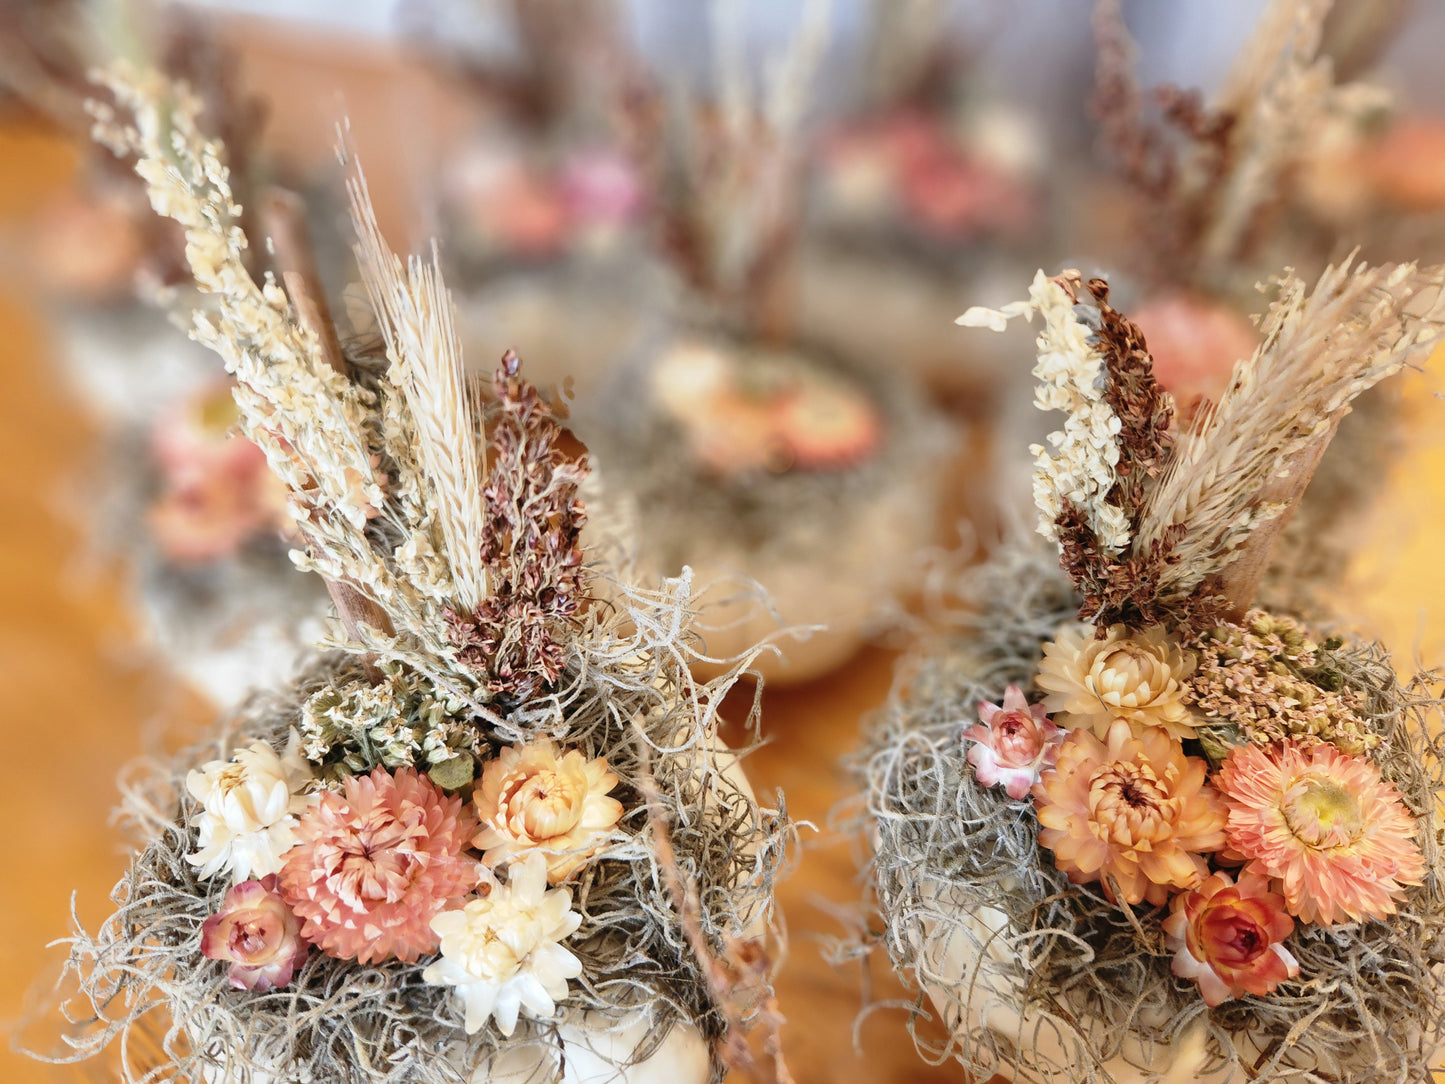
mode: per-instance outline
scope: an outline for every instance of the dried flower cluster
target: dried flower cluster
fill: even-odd
[[[738,350],[730,346],[685,340],[674,345],[653,367],[649,380],[651,396],[681,430],[695,459],[704,470],[727,479],[758,472],[821,471],[856,467],[878,451],[884,438],[884,421],[863,387],[842,373],[824,368],[789,353]]]
[[[568,457],[551,411],[508,352],[492,382],[493,402],[466,375],[438,259],[401,261],[383,243],[361,178],[350,186],[360,266],[385,358],[344,355],[312,282],[295,270],[253,279],[221,149],[198,132],[194,98],[161,80],[120,72],[110,83],[133,125],[97,108],[102,135],[138,157],[156,209],[185,225],[193,274],[209,305],[194,315],[194,337],[219,351],[234,375],[242,423],[285,485],[306,548],[295,560],[327,578],[343,622],[338,655],[235,756],[190,771],[180,810],[147,815],[158,833],[145,855],[172,855],[166,875],[139,875],[127,898],[158,922],[202,920],[201,955],[228,965],[227,984],[256,992],[291,986],[286,998],[217,1001],[189,934],[166,942],[185,947],[163,961],[126,938],[152,926],[117,917],[104,935],[119,942],[120,979],[100,960],[84,991],[96,1006],[120,983],[145,1003],[98,1041],[126,1032],[167,991],[177,1020],[165,1048],[192,1075],[209,1075],[217,1057],[308,1060],[307,1079],[439,1079],[410,1071],[444,1062],[457,1043],[491,1058],[502,1039],[470,1039],[492,1021],[505,1039],[523,1016],[586,1021],[595,1009],[648,1012],[651,1036],[685,1019],[712,1040],[734,1025],[702,978],[711,941],[687,951],[669,902],[653,900],[661,874],[638,789],[664,778],[685,837],[679,859],[708,884],[705,928],[714,942],[739,936],[754,893],[769,894],[776,842],[771,823],[715,763],[715,704],[736,675],[703,686],[686,680],[688,576],[653,594],[618,585],[616,614],[586,611],[580,489],[587,466]],[[266,1039],[216,1044],[200,1033],[220,1019],[223,1030]],[[588,915],[572,911],[568,880],[583,883]],[[330,1008],[294,1019],[303,998]],[[285,237],[269,248],[285,269]]]
[[[160,490],[149,512],[149,526],[166,557],[182,562],[206,562],[232,556],[255,537],[278,533],[287,524],[285,491],[267,468],[265,456],[254,444],[230,432],[239,419],[229,386],[221,384],[189,399],[156,424],[151,445],[160,474]]]
[[[1101,140],[1141,203],[1142,238],[1135,247],[1151,265],[1147,270],[1176,283],[1212,289],[1229,284],[1243,261],[1259,250],[1283,208],[1293,200],[1321,133],[1342,117],[1358,118],[1379,104],[1381,92],[1361,84],[1336,85],[1330,57],[1320,54],[1324,22],[1332,5],[1320,0],[1297,0],[1269,5],[1208,105],[1199,94],[1164,85],[1153,92],[1163,123],[1151,123],[1145,114],[1146,99],[1133,74],[1134,51],[1117,0],[1097,7],[1095,23],[1099,55],[1092,111],[1100,124]]]
[[[1303,746],[1328,741],[1349,754],[1367,755],[1381,739],[1363,720],[1364,707],[1357,690],[1344,685],[1338,671],[1330,665],[1328,654],[1311,640],[1299,622],[1252,609],[1238,624],[1225,624],[1202,633],[1187,645],[1199,661],[1187,684],[1186,701],[1194,712],[1231,728],[1230,735],[1264,746],[1288,740]]]
[[[433,782],[447,790],[460,790],[475,777],[479,742],[474,728],[458,720],[464,706],[455,699],[437,695],[437,689],[420,676],[393,663],[383,663],[377,668],[379,680],[355,680],[340,686],[330,685],[312,694],[303,705],[298,728],[304,754],[317,768],[322,783],[335,784],[349,775],[364,774],[377,767],[424,769]]]
[[[1390,916],[1407,886],[1420,883],[1424,865],[1413,816],[1364,753],[1379,743],[1365,719],[1336,697],[1336,734],[1361,755],[1346,752],[1313,728],[1310,748],[1286,737],[1240,731],[1237,745],[1223,744],[1218,771],[1184,746],[1210,727],[1220,749],[1219,719],[1241,720],[1266,710],[1291,718],[1277,687],[1262,694],[1251,655],[1240,667],[1246,679],[1232,683],[1217,662],[1234,642],[1283,665],[1315,665],[1315,647],[1299,624],[1254,610],[1245,629],[1233,626],[1200,639],[1200,650],[1210,655],[1210,715],[1197,714],[1194,659],[1162,628],[1131,634],[1121,625],[1100,631],[1067,624],[1046,645],[1033,685],[1048,696],[1030,709],[1020,688],[1010,686],[1003,706],[981,705],[982,725],[964,732],[980,785],[1004,784],[1013,800],[1032,795],[1040,844],[1074,884],[1099,883],[1109,901],[1174,908],[1165,928],[1177,950],[1175,974],[1197,981],[1211,1006],[1245,993],[1265,994],[1298,971],[1282,943],[1295,926],[1290,916],[1319,925]],[[1245,864],[1238,887],[1213,863]],[[1315,717],[1301,708],[1295,720]]]
[[[1063,566],[1083,598],[1079,616],[1103,629],[1120,621],[1135,629],[1157,625],[1205,628],[1236,607],[1231,596],[1251,594],[1262,572],[1262,557],[1351,399],[1394,372],[1441,334],[1445,268],[1370,267],[1348,261],[1326,270],[1312,291],[1290,273],[1274,282],[1276,296],[1260,323],[1262,346],[1241,364],[1220,403],[1197,410],[1185,431],[1167,440],[1172,402],[1153,379],[1147,346],[1138,328],[1107,305],[1107,286],[1069,271],[1051,279],[1037,274],[1028,300],[995,311],[973,307],[958,319],[961,324],[1001,329],[1011,317],[1043,315],[1036,405],[1068,412],[1064,429],[1049,438],[1055,454],[1038,448],[1035,487],[1041,534],[1058,542]]]
[[[487,597],[471,612],[448,611],[448,630],[464,663],[486,676],[485,688],[493,693],[524,700],[558,679],[565,661],[565,630],[579,609],[584,557],[580,541],[585,514],[577,492],[586,474],[586,465],[570,462],[557,444],[561,431],[548,406],[530,383],[518,377],[519,360],[510,352],[494,376],[494,388],[503,413],[494,436],[496,456],[485,486],[480,555],[490,587]]]

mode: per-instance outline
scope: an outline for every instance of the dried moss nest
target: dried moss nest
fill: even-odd
[[[69,1051],[50,1060],[80,1061],[119,1038],[126,1080],[206,1080],[389,1084],[436,1084],[467,1081],[480,1065],[499,1072],[498,1055],[539,1043],[561,1052],[556,1023],[522,1019],[510,1040],[489,1026],[469,1038],[450,988],[424,984],[421,963],[362,966],[314,952],[287,988],[264,994],[236,991],[227,982],[225,965],[199,955],[201,924],[221,904],[229,879],[200,880],[185,856],[195,850],[197,806],[184,790],[186,772],[257,738],[280,745],[297,721],[303,700],[322,685],[361,674],[356,658],[334,653],[313,658],[291,689],[244,703],[206,742],[130,782],[124,811],[147,840],[111,896],[117,910],[94,934],[78,929],[69,949],[68,981],[79,988],[67,1004]],[[565,1020],[601,1031],[645,1005],[653,1025],[632,1058],[645,1059],[680,1020],[693,1023],[711,1042],[725,1027],[680,924],[653,846],[639,782],[650,774],[661,796],[681,874],[697,888],[703,930],[717,950],[726,936],[770,920],[773,886],[788,829],[785,814],[761,809],[722,772],[731,753],[717,755],[712,726],[722,686],[692,686],[676,628],[663,623],[643,632],[671,649],[635,655],[638,639],[616,638],[575,650],[558,692],[507,712],[504,724],[482,727],[493,747],[548,734],[607,761],[619,778],[626,840],[611,846],[573,884],[573,907],[584,916],[580,932],[567,942],[585,966],[559,1008]]]
[[[930,1010],[920,989],[909,1025],[922,1056],[937,1064],[954,1058],[981,1081],[1006,1068],[1025,1081],[1109,1081],[1101,1065],[1133,1041],[1136,1060],[1207,1017],[1209,1065],[1232,1068],[1231,1080],[1383,1084],[1425,1081],[1445,1024],[1445,861],[1441,851],[1439,797],[1445,791],[1440,674],[1426,674],[1402,684],[1380,646],[1350,643],[1335,656],[1344,677],[1363,696],[1371,725],[1384,739],[1374,758],[1416,816],[1428,872],[1391,919],[1324,927],[1298,925],[1288,944],[1302,971],[1270,996],[1238,999],[1209,1010],[1192,984],[1172,977],[1159,926],[1165,911],[1144,906],[1128,914],[1107,902],[1094,886],[1073,886],[1037,844],[1038,825],[1032,807],[976,782],[961,735],[982,700],[997,702],[1011,682],[1029,691],[1044,640],[1076,613],[1077,601],[1051,554],[1038,545],[1001,550],[968,579],[967,610],[943,645],[918,658],[874,723],[854,767],[864,790],[863,830],[872,842],[871,886],[877,933],[898,971],[916,988],[926,984],[943,1019],[956,1024],[946,1044],[928,1040],[915,1026]],[[1006,915],[1008,927],[989,945],[980,945],[963,978],[936,975],[921,949],[925,930],[957,930],[986,907]],[[969,1009],[970,998],[987,992],[990,980],[978,960],[991,954],[1013,982],[983,997],[1032,1021],[1021,1035],[989,1030]],[[1261,1055],[1243,1065],[1230,1040],[1247,1033]]]
[[[817,558],[819,545],[842,544],[860,516],[890,515],[899,523],[918,521],[931,530],[931,516],[918,510],[936,504],[943,462],[953,444],[946,423],[927,406],[911,379],[873,358],[865,363],[802,342],[784,346],[782,350],[861,387],[880,413],[885,432],[882,447],[859,465],[835,470],[759,472],[724,478],[705,472],[687,452],[687,437],[645,394],[650,368],[670,340],[660,334],[616,373],[592,403],[579,408],[576,429],[595,457],[612,497],[626,502],[646,529],[640,543],[648,565],[666,569],[697,562],[699,540],[724,539],[735,553],[762,553],[783,561]],[[690,330],[692,335],[742,344],[725,331],[705,322]]]

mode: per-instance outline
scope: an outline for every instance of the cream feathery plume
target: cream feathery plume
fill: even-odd
[[[371,396],[330,366],[316,332],[296,319],[283,289],[269,275],[259,285],[246,267],[247,239],[239,224],[242,209],[234,201],[222,145],[204,138],[197,125],[200,103],[194,95],[155,71],[140,72],[123,63],[105,77],[118,105],[131,114],[132,123],[122,124],[111,107],[93,103],[97,138],[120,154],[134,154],[155,211],[178,222],[186,231],[186,255],[198,290],[214,299],[214,306],[192,313],[191,336],[217,353],[240,384],[236,394],[247,436],[265,450],[272,467],[291,489],[294,514],[303,524],[338,510],[352,527],[360,530],[384,500],[365,432]]]
[[[1045,412],[1057,411],[1066,415],[1063,428],[1048,435],[1046,445],[1031,445],[1029,451],[1036,458],[1033,479],[1034,501],[1039,514],[1038,534],[1060,544],[1059,522],[1067,506],[1079,508],[1104,554],[1118,554],[1130,543],[1129,511],[1109,500],[1118,480],[1120,420],[1106,400],[1107,366],[1096,331],[1081,321],[1075,310],[1075,297],[1065,283],[1077,292],[1082,281],[1078,271],[1065,271],[1054,279],[1037,270],[1027,301],[1010,303],[997,310],[974,306],[955,320],[958,325],[1004,331],[1010,318],[1042,316],[1042,327],[1036,339],[1037,356],[1034,406]]]
[[[1313,468],[1314,460],[1354,397],[1401,369],[1413,355],[1437,341],[1445,331],[1445,266],[1420,268],[1414,264],[1374,267],[1354,263],[1354,256],[1326,270],[1312,292],[1292,271],[1274,282],[1278,293],[1261,322],[1262,342],[1251,359],[1237,365],[1233,383],[1217,405],[1198,414],[1178,443],[1141,520],[1132,550],[1138,555],[1182,528],[1182,535],[1159,574],[1159,595],[1168,598],[1185,598],[1207,577],[1227,569],[1256,530],[1292,506]]]
[[[485,449],[473,395],[469,392],[451,297],[445,285],[434,243],[430,263],[413,256],[404,264],[387,244],[380,231],[364,176],[358,171],[347,186],[357,243],[358,263],[371,305],[378,317],[390,360],[389,380],[401,390],[411,415],[422,470],[435,499],[431,506],[441,532],[459,610],[474,611],[486,596],[486,573],[482,563],[484,513],[481,483],[485,473]]]

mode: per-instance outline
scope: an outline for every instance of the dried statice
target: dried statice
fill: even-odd
[[[490,589],[487,598],[472,611],[448,611],[448,630],[463,662],[485,676],[487,690],[521,701],[557,681],[565,661],[565,630],[578,611],[583,581],[581,530],[587,519],[578,492],[587,472],[586,463],[571,461],[557,444],[562,430],[534,386],[518,377],[518,358],[509,351],[493,380],[502,414],[494,434],[495,458],[485,486],[481,555]]]
[[[436,784],[452,791],[466,786],[475,776],[479,747],[475,728],[463,722],[464,704],[439,695],[435,687],[424,678],[394,663],[382,663],[377,669],[377,681],[364,676],[340,683],[332,682],[312,694],[302,703],[298,728],[305,758],[317,766],[322,781],[335,785],[348,775],[367,773],[379,765],[391,769],[415,767],[425,771]]]
[[[1188,681],[1186,697],[1194,711],[1226,725],[1228,735],[1262,745],[1289,739],[1301,744],[1329,742],[1354,755],[1366,755],[1380,743],[1380,735],[1369,727],[1359,692],[1345,684],[1338,666],[1331,663],[1328,642],[1322,650],[1297,621],[1255,609],[1237,624],[1225,623],[1197,636],[1187,645],[1195,654],[1198,665]]]

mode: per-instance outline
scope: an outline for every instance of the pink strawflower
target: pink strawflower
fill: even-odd
[[[277,891],[277,878],[273,873],[260,880],[247,880],[232,887],[225,896],[220,910],[206,919],[202,926],[201,952],[208,959],[232,962],[228,980],[238,989],[262,992],[286,986],[309,952],[309,946],[300,934],[300,922]]]
[[[1216,872],[1195,889],[1175,896],[1171,903],[1171,914],[1163,923],[1167,947],[1176,951],[1171,970],[1177,976],[1197,982],[1205,1003],[1211,1007],[1245,994],[1265,995],[1271,992],[1282,982],[1299,974],[1298,963],[1281,942],[1292,933],[1294,923],[1285,911],[1285,899],[1269,891],[1267,878],[1245,872],[1236,885],[1226,872]]]
[[[620,227],[636,219],[643,208],[646,193],[637,168],[625,155],[607,148],[595,148],[572,155],[564,165],[560,185],[561,193],[570,217],[577,222],[604,227]]]
[[[234,431],[240,420],[229,383],[220,383],[206,388],[162,417],[152,433],[152,451],[161,475],[161,489],[150,511],[150,529],[169,558],[182,562],[207,562],[231,556],[253,537],[282,529],[287,521],[285,488],[269,469],[264,451]]]
[[[303,935],[331,956],[370,964],[393,956],[408,963],[437,949],[438,939],[429,924],[436,915],[461,901],[478,883],[478,863],[464,851],[477,823],[458,797],[448,797],[424,775],[407,767],[392,775],[379,767],[369,775],[346,779],[343,793],[325,792],[304,812],[296,831],[298,842],[287,854],[281,876],[281,893],[304,922]]]
[[[1415,839],[1416,824],[1394,787],[1381,779],[1378,768],[1366,758],[1350,756],[1328,742],[1306,747],[1287,741],[1266,748],[1250,745],[1234,747],[1215,780],[1228,805],[1227,848],[1247,860],[1246,871],[1280,879],[1289,911],[1304,921],[1326,924],[1392,915],[1405,886],[1421,883],[1425,863]]]
[[[974,766],[977,779],[986,786],[1003,785],[1010,798],[1017,800],[1024,799],[1044,768],[1055,765],[1064,732],[1049,720],[1045,707],[1041,704],[1029,707],[1019,686],[1010,685],[1005,692],[1001,706],[983,702],[979,704],[979,715],[982,725],[973,725],[962,735],[975,743],[968,750],[967,759]]]
[[[1155,297],[1130,315],[1144,334],[1153,362],[1153,375],[1166,390],[1170,391],[1182,416],[1188,418],[1205,399],[1217,403],[1230,385],[1237,362],[1251,357],[1259,342],[1259,333],[1249,319],[1232,307],[1202,296],[1186,293],[1170,293]]]

